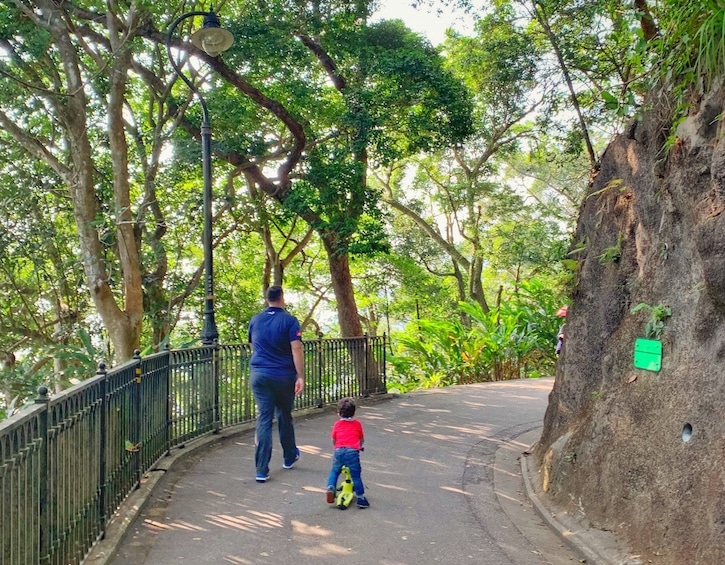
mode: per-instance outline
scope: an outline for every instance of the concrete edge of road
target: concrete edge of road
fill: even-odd
[[[569,547],[581,558],[581,563],[608,565],[637,565],[638,560],[628,558],[626,549],[612,532],[597,529],[588,524],[585,518],[577,520],[567,514],[564,510],[556,509],[544,502],[546,494],[541,492],[536,481],[538,473],[529,468],[528,457],[539,441],[534,441],[530,448],[521,454],[519,458],[526,495],[532,504],[537,514],[561,539]],[[540,437],[540,428],[536,437]]]
[[[202,450],[245,433],[252,432],[255,428],[255,422],[250,422],[222,429],[218,432],[190,441],[183,446],[174,448],[169,455],[161,458],[143,477],[138,488],[131,492],[121,505],[105,528],[104,537],[95,544],[84,559],[82,564],[104,565],[110,562],[135,519],[144,509],[156,488],[167,472],[182,461]],[[336,409],[336,404],[330,404],[319,408],[311,408],[294,412],[294,418],[306,418],[326,414]],[[361,405],[370,404],[394,398],[400,395],[390,393],[383,393],[355,400]]]

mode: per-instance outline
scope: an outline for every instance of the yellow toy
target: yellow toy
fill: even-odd
[[[351,504],[354,498],[354,490],[350,471],[347,466],[342,466],[341,470],[341,474],[344,475],[344,479],[340,486],[337,489],[336,504],[338,508],[343,510],[348,508]]]

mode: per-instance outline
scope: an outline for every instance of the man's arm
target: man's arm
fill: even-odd
[[[294,387],[295,395],[298,396],[302,393],[304,386],[304,354],[302,342],[301,340],[296,340],[291,342],[291,348],[293,360],[297,376]]]

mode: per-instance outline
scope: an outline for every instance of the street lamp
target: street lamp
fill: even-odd
[[[230,48],[235,39],[229,31],[221,28],[218,16],[212,11],[192,11],[179,16],[173,23],[168,32],[166,42],[167,55],[174,71],[200,100],[203,112],[201,129],[203,181],[204,185],[203,198],[203,207],[204,225],[203,238],[205,281],[205,295],[204,316],[201,340],[204,345],[212,345],[217,341],[219,336],[215,320],[214,302],[213,255],[212,242],[212,187],[211,164],[211,137],[212,133],[206,101],[197,88],[182,72],[171,53],[171,42],[173,34],[181,22],[195,16],[204,16],[202,28],[192,34],[191,39],[194,46],[205,51],[208,55],[215,57]]]

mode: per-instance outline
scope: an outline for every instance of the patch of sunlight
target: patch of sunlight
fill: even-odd
[[[335,544],[325,543],[312,547],[306,547],[300,550],[300,553],[307,556],[322,558],[327,556],[344,555],[349,555],[351,552],[351,548],[345,548]]]
[[[406,492],[410,489],[408,489],[404,488],[397,485],[390,485],[378,483],[375,484],[376,487],[380,487],[385,489],[396,490]]]
[[[217,515],[207,515],[207,522],[212,525],[226,529],[237,529],[245,531],[253,531],[262,527],[271,527],[268,525],[262,524],[258,521],[241,516]]]
[[[452,442],[450,443],[460,442],[460,438],[457,437],[457,436],[441,434],[427,434],[427,436],[432,438],[446,442]]]
[[[499,491],[496,491],[497,496],[502,499],[507,500],[513,503],[520,504],[521,504],[520,500],[508,494],[505,494]],[[525,509],[522,510],[525,511]]]
[[[323,528],[318,525],[310,525],[296,520],[292,520],[291,523],[293,531],[298,534],[307,535],[312,535],[324,537],[328,537],[333,535],[332,531]]]
[[[253,565],[253,561],[248,560],[248,559],[236,556],[224,556],[223,558],[225,562],[231,563],[235,565]]]
[[[456,426],[443,425],[445,426],[438,426],[440,427],[462,433],[467,434],[480,435],[492,432],[490,426],[482,426],[479,428]]]
[[[298,447],[302,453],[307,454],[314,455],[318,455],[322,454],[326,451],[317,446],[311,445],[298,445]]]
[[[272,513],[266,513],[255,511],[250,511],[249,513],[258,517],[262,523],[265,523],[275,527],[282,527],[283,518],[281,515]]]
[[[441,462],[422,459],[413,457],[403,456],[399,456],[399,459],[416,462],[417,463],[426,463],[430,465],[443,468],[447,468],[449,464]]]
[[[144,526],[148,527],[148,528],[156,531],[169,530],[172,528],[168,525],[154,520],[145,519],[144,522]]]
[[[476,408],[482,408],[499,407],[499,406],[488,404],[490,403],[482,402],[477,402],[465,401],[465,400],[461,403],[465,405]]]
[[[301,486],[302,490],[304,491],[322,494],[326,493],[326,489],[324,488],[312,486]]]
[[[461,494],[465,496],[470,496],[470,494],[458,488],[443,486],[442,485],[441,490],[442,490],[455,493],[457,494]]]
[[[390,418],[385,416],[373,414],[367,412],[364,414],[365,420],[390,420]]]
[[[506,395],[509,397],[513,399],[517,399],[522,400],[536,402],[538,399],[536,397],[519,394],[520,395]]]
[[[149,528],[155,530],[175,530],[198,531],[208,531],[206,528],[181,521],[165,524],[154,520],[146,519],[144,521],[144,525]]]

